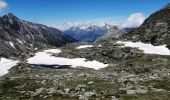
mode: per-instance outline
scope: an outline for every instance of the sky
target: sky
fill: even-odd
[[[113,20],[111,21],[117,20],[117,22],[129,21],[128,20],[128,18],[134,14],[136,14],[147,17],[148,16],[170,2],[170,0],[0,0],[0,15],[2,16],[10,12],[22,19],[38,23],[46,24],[46,25],[55,27],[56,25],[65,23],[70,22],[82,22],[86,21],[103,20]]]

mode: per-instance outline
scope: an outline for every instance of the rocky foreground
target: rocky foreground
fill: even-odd
[[[63,52],[58,54],[53,54],[53,56],[57,56],[70,58],[74,58],[78,57],[85,58],[89,60],[96,60],[110,65],[102,69],[97,70],[86,68],[81,67],[73,68],[69,66],[61,66],[56,68],[54,67],[52,68],[48,66],[45,67],[40,65],[39,66],[31,65],[24,63],[20,63],[16,66],[11,69],[9,73],[2,77],[0,83],[0,99],[5,100],[43,100],[78,100],[94,100],[98,99],[105,100],[167,100],[170,96],[170,56],[166,56],[146,54],[142,53],[142,51],[135,48],[126,47],[122,48],[119,46],[122,44],[117,44],[116,45],[114,41],[110,41],[110,43],[96,44],[93,47],[80,49],[76,49],[74,48],[85,43],[74,43],[61,48]]]

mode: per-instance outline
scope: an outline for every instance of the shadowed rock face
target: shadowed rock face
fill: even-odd
[[[122,38],[124,39],[136,41],[140,41],[153,44],[154,45],[160,45],[167,44],[169,47],[170,43],[170,4],[167,5],[158,11],[153,14],[148,18],[144,21],[144,22],[140,27],[133,30],[126,34],[124,34]]]
[[[20,52],[25,51],[31,50],[35,48],[44,48],[50,46],[60,46],[68,43],[75,42],[76,40],[70,37],[65,35],[60,31],[54,28],[48,27],[44,25],[38,24],[36,24],[22,20],[13,15],[13,14],[10,13],[2,17],[0,17],[0,54],[5,56],[12,55],[18,55]]]

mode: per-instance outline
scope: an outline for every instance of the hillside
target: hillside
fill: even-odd
[[[2,17],[0,17],[0,55],[3,56],[16,56],[20,54],[22,52],[35,50],[37,48],[39,49],[48,47],[49,46],[60,46],[64,45],[68,43],[75,42],[76,40],[68,36],[63,34],[62,32],[57,29],[45,26],[46,25],[37,24],[22,20],[13,15],[13,14],[10,13]]]

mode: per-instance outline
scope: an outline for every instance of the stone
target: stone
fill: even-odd
[[[152,90],[155,92],[167,92],[167,90],[163,89],[159,89],[153,88]]]
[[[96,96],[96,92],[85,92],[84,95],[88,97],[92,96]]]
[[[81,84],[77,85],[78,86],[74,89],[77,91],[85,91],[86,85],[84,84]]]
[[[54,87],[47,90],[49,91],[48,94],[52,94],[57,92],[57,88]]]
[[[126,91],[128,95],[136,94],[136,90],[128,90]]]
[[[137,89],[136,92],[137,93],[142,93],[143,94],[148,92],[148,90],[141,89]]]
[[[89,85],[93,85],[95,83],[93,81],[89,81],[88,84]]]
[[[111,96],[111,100],[120,100],[114,96]]]
[[[86,96],[82,95],[80,95],[79,98],[79,100],[88,100],[88,98]]]
[[[46,80],[42,80],[44,81],[41,81],[41,84],[45,85],[46,84]]]
[[[70,89],[68,88],[66,88],[64,89],[65,93],[69,93]]]
[[[36,91],[33,95],[35,96],[40,94],[46,92],[46,89],[44,88],[38,88],[40,89],[36,89]]]

